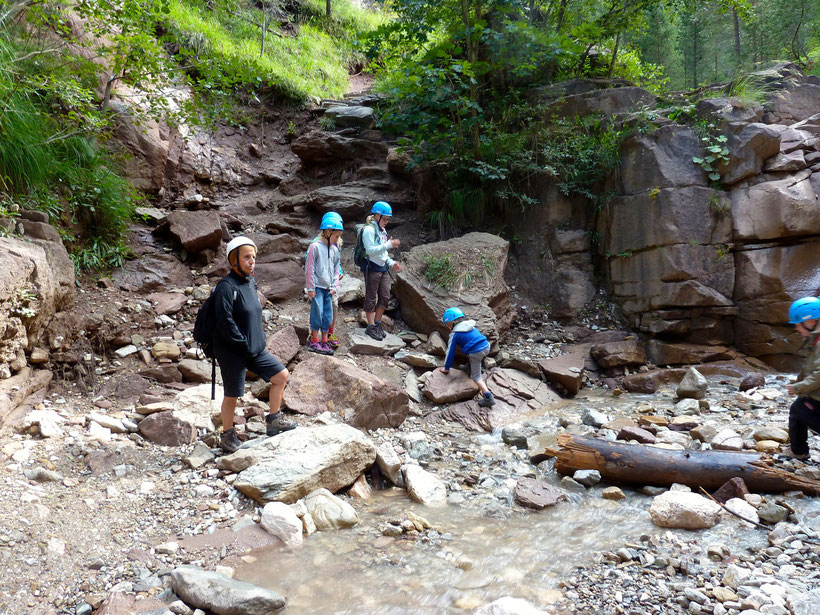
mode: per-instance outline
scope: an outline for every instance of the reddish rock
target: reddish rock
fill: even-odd
[[[259,289],[266,299],[270,301],[285,300],[299,297],[303,292],[305,281],[305,277],[303,263],[292,260],[270,263],[257,263],[255,270],[255,277]]]
[[[176,365],[162,365],[160,366],[140,371],[138,375],[144,378],[150,379],[160,383],[165,384],[176,382],[182,382],[184,377]]]
[[[149,294],[146,298],[154,304],[154,309],[157,315],[161,315],[174,314],[178,313],[185,304],[188,298],[185,294],[181,293],[158,292]]]
[[[581,353],[575,353],[558,356],[554,358],[541,360],[538,364],[549,382],[560,385],[571,395],[576,394],[580,389],[582,385],[584,373],[585,356]]]
[[[470,399],[479,391],[476,384],[466,372],[458,369],[451,369],[447,375],[437,370],[431,372],[424,382],[424,389],[423,393],[426,398],[437,404],[455,402]]]
[[[740,391],[747,391],[751,389],[765,386],[765,379],[763,374],[755,372],[746,375],[740,383],[739,388]]]
[[[623,378],[622,383],[623,386],[628,392],[650,394],[656,392],[660,386],[677,383],[682,379],[685,374],[685,370],[681,369],[662,369],[643,373],[631,374]]]
[[[409,399],[404,390],[377,377],[345,361],[322,355],[312,355],[295,367],[285,390],[285,405],[290,410],[312,416],[325,411],[337,412],[350,426],[368,429],[376,429],[384,427],[398,427],[405,419],[409,411]]]
[[[289,326],[281,329],[270,336],[267,341],[266,350],[275,356],[286,366],[296,355],[300,348],[300,343],[298,334],[293,326]]]
[[[514,496],[515,502],[524,507],[540,510],[558,503],[562,501],[568,501],[568,497],[561,490],[542,481],[531,478],[520,478],[517,483],[514,492]]]
[[[729,500],[735,498],[743,499],[750,493],[745,483],[742,478],[736,477],[729,480],[716,491],[712,496],[720,503],[724,504]]]
[[[646,355],[643,344],[637,340],[625,340],[625,341],[605,343],[593,346],[590,352],[592,357],[598,365],[605,369],[615,367],[637,365],[642,365],[646,363]]]
[[[193,280],[189,268],[182,264],[175,256],[168,254],[151,254],[128,262],[112,276],[115,283],[124,290],[139,292],[144,292],[191,286]]]
[[[167,446],[179,446],[193,442],[196,437],[196,429],[191,423],[179,419],[170,412],[165,411],[149,415],[139,423],[139,431],[146,439],[156,444]]]
[[[653,444],[655,441],[655,436],[650,432],[639,427],[625,427],[618,432],[617,439],[626,441],[633,440],[637,441],[643,444]]]
[[[197,253],[207,249],[218,249],[222,242],[223,233],[221,219],[216,211],[195,211],[175,210],[168,215],[168,221],[170,233],[177,238],[188,253]]]

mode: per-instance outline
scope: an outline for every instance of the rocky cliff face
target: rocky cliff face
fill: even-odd
[[[643,122],[622,144],[620,166],[604,188],[618,194],[594,221],[584,203],[561,196],[547,179],[537,191],[543,204],[516,221],[525,245],[515,248],[514,269],[524,289],[549,304],[555,317],[572,317],[594,297],[593,262],[630,325],[653,340],[652,347],[663,349],[667,343],[683,342],[700,345],[730,344],[779,368],[794,368],[797,341],[786,323],[787,306],[796,298],[817,293],[820,288],[820,206],[817,199],[820,192],[820,78],[803,76],[793,65],[783,65],[758,76],[775,91],[766,106],[744,105],[726,97],[698,101],[695,114],[714,123],[717,131],[728,137],[729,161],[718,169],[722,179],[711,185],[706,173],[691,160],[704,154],[701,141],[690,125],[673,122],[648,92],[638,96],[634,88],[624,87],[570,95],[558,100],[552,108],[568,116],[598,112],[631,125]],[[535,284],[526,284],[527,273],[538,266],[547,274]],[[662,363],[669,353],[659,352],[649,359]],[[636,102],[653,113],[635,114]],[[593,233],[599,242],[595,247],[587,240]]]

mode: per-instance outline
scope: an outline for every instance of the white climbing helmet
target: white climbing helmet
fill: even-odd
[[[227,245],[226,250],[226,256],[229,260],[230,254],[235,250],[241,247],[246,245],[253,246],[256,251],[258,246],[249,238],[244,236],[234,237]]]

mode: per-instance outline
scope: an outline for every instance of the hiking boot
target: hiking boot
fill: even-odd
[[[327,344],[333,349],[335,349],[339,347],[340,343],[338,338],[335,334],[331,333],[328,335],[328,339]]]
[[[328,353],[325,346],[322,342],[318,341],[312,341],[309,343],[308,350],[320,354],[332,354],[332,351]]]
[[[282,411],[280,411],[273,414],[268,414],[265,419],[266,425],[266,435],[270,437],[289,430],[296,428],[296,424],[288,421],[284,418]]]
[[[383,328],[381,323],[374,324],[377,329],[378,333],[380,336],[380,340],[384,340],[385,339],[387,335]]]
[[[331,355],[335,354],[333,349],[329,344],[329,342],[321,342],[321,345],[323,349],[324,354]]]
[[[810,457],[810,452],[800,453],[794,452],[789,445],[786,445],[778,456],[788,459],[793,459],[803,461],[807,461]]]
[[[222,433],[219,444],[222,451],[228,454],[236,452],[241,447],[241,443],[236,434],[235,428],[230,428]]]
[[[496,404],[492,392],[488,392],[478,401],[478,405],[482,407],[490,407]]]
[[[376,324],[368,325],[365,329],[366,335],[377,341],[381,341],[382,339],[379,329]]]

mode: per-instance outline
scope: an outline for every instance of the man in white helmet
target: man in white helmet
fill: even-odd
[[[245,375],[247,368],[271,383],[270,396],[270,413],[266,418],[267,436],[273,436],[296,426],[285,420],[280,409],[284,390],[289,374],[284,365],[275,357],[266,351],[266,338],[263,327],[262,310],[253,276],[255,266],[257,247],[250,238],[239,236],[230,241],[226,249],[231,272],[223,278],[214,290],[216,327],[214,343],[214,352],[222,373],[224,396],[221,411],[223,431],[219,446],[227,453],[235,452],[240,446],[233,423],[237,398],[244,394]]]

